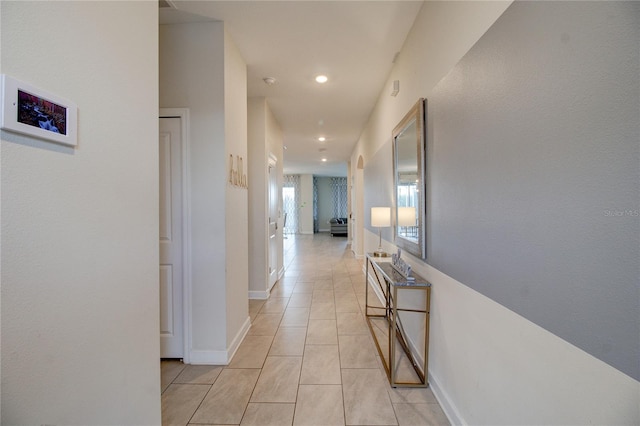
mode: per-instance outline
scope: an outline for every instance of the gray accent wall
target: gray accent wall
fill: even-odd
[[[428,168],[429,174],[428,263],[445,273],[634,378],[640,379],[640,59],[640,2],[514,2],[434,90],[428,100]],[[366,201],[366,209],[379,200]],[[373,178],[366,168],[365,179]]]

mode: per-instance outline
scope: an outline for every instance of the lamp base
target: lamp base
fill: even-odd
[[[378,250],[377,250],[373,253],[374,257],[388,257],[389,255],[389,254],[385,252],[380,249]]]
[[[388,253],[384,252],[382,246],[381,229],[380,227],[378,228],[379,234],[379,245],[377,249],[373,254],[374,254],[374,257],[387,257],[389,256]]]

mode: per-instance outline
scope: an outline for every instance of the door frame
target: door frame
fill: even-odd
[[[183,361],[186,365],[190,363],[190,352],[192,345],[192,325],[191,321],[192,299],[191,264],[191,194],[190,171],[189,108],[159,108],[159,118],[180,118],[181,122],[181,127],[182,149],[181,155],[182,159],[182,231],[183,235],[182,242],[182,250],[183,272],[182,276],[183,294],[183,304],[182,308],[183,320]]]
[[[356,166],[354,180],[354,196],[355,205],[351,205],[354,210],[354,218],[349,222],[356,222],[351,224],[351,229],[353,237],[352,249],[357,259],[364,259],[364,196],[364,160],[362,155],[359,155]]]
[[[267,292],[269,295],[271,290],[280,277],[278,267],[281,254],[278,249],[279,245],[278,242],[280,214],[279,201],[281,190],[278,184],[277,165],[278,159],[273,153],[269,153],[267,168],[267,217],[269,218],[267,221]],[[275,210],[276,217],[274,218],[275,224],[275,253],[272,253],[271,246],[270,226],[271,210],[271,205],[275,201]],[[273,283],[271,283],[271,274],[269,270],[273,262],[272,256],[275,256],[275,267],[273,271],[275,278]],[[276,191],[275,192],[275,200],[272,200],[271,186],[272,182],[272,175],[275,180]],[[271,170],[273,170],[273,175],[271,174]]]

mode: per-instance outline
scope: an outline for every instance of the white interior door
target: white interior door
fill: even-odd
[[[277,181],[276,160],[270,157],[268,166],[269,180],[269,202],[268,236],[269,240],[268,257],[269,276],[268,280],[269,290],[274,285],[277,280],[278,258],[278,251],[277,236],[279,213],[278,209],[279,191]]]
[[[159,179],[160,199],[159,206],[160,284],[160,328],[161,358],[183,358],[184,345],[183,340],[183,244],[182,225],[183,221],[182,212],[182,150],[181,119],[176,117],[160,118],[159,151]]]

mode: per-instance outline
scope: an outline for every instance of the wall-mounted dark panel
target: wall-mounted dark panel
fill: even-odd
[[[428,130],[430,185],[429,264],[634,378],[640,380],[640,58],[640,2],[515,2],[436,88],[429,100]]]

